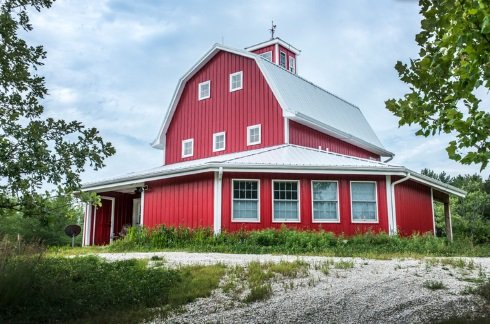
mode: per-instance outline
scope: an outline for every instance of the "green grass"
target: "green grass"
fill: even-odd
[[[411,237],[391,237],[386,234],[365,233],[348,237],[344,236],[336,236],[330,232],[320,231],[298,231],[286,228],[255,231],[241,231],[230,233],[224,232],[218,235],[213,235],[209,229],[198,229],[192,231],[186,228],[175,228],[162,226],[151,230],[144,228],[131,228],[125,238],[115,241],[111,246],[99,249],[89,248],[86,252],[169,251],[176,251],[236,253],[255,253],[260,254],[269,253],[276,254],[337,256],[342,257],[357,257],[381,259],[402,258],[406,257],[417,258],[430,256],[434,257],[457,256],[490,256],[490,244],[475,245],[469,240],[464,239],[448,242],[442,238],[437,238],[431,235],[415,235]],[[51,253],[58,254],[83,253],[83,249],[70,250],[66,248],[51,249]]]
[[[304,277],[308,274],[309,264],[300,260],[296,260],[291,262],[283,261],[276,263],[269,262],[263,263],[255,261],[249,263],[247,267],[236,266],[228,269],[222,288],[224,292],[229,294],[236,299],[248,303],[267,299],[272,296],[272,288],[271,281],[274,279],[292,279],[300,277]],[[245,292],[245,296],[241,295]]]
[[[436,290],[447,289],[447,288],[442,281],[430,280],[423,282],[423,286],[428,289],[432,290]]]
[[[337,269],[349,269],[354,268],[354,262],[352,261],[348,261],[342,260],[340,261],[335,263],[334,266]]]
[[[148,261],[138,260],[131,260],[112,262],[106,262],[95,256],[80,256],[72,258],[58,257],[47,257],[40,253],[18,253],[0,247],[0,322],[64,322],[76,319],[82,322],[104,322],[113,323],[136,322],[164,315],[165,313],[197,298],[209,296],[213,290],[217,288],[221,279],[225,272],[225,267],[221,265],[184,267],[173,269],[162,267],[148,267]]]

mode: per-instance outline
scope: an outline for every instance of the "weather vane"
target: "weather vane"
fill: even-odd
[[[275,38],[274,37],[274,33],[275,33],[276,26],[272,20],[272,26],[270,30],[269,28],[269,30],[271,34],[271,39]]]

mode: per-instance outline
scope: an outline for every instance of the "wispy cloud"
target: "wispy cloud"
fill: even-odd
[[[444,147],[449,137],[415,138],[413,128],[406,127],[399,129],[397,119],[383,107],[385,99],[402,96],[407,87],[399,81],[393,66],[397,60],[405,60],[418,54],[414,38],[420,23],[417,2],[383,0],[331,1],[310,0],[302,1],[285,0],[255,1],[145,1],[111,0],[90,1],[74,0],[58,0],[51,9],[34,15],[32,20],[35,30],[27,36],[33,44],[43,44],[48,52],[46,64],[41,71],[46,78],[51,95],[46,99],[47,114],[79,120],[88,125],[98,127],[105,138],[115,144],[118,154],[107,161],[108,167],[98,173],[88,172],[82,177],[86,180],[157,166],[162,162],[162,152],[151,148],[148,144],[155,137],[178,80],[213,43],[224,41],[226,45],[242,48],[267,39],[271,20],[278,24],[277,35],[303,50],[298,61],[299,74],[359,106],[387,148],[397,154],[395,162],[417,170],[426,167],[453,173],[478,171],[478,167],[463,167],[448,160]]]

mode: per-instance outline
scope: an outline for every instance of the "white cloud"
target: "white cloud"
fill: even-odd
[[[226,45],[241,48],[266,40],[272,18],[278,26],[275,34],[303,50],[298,61],[300,75],[359,106],[387,148],[398,154],[393,163],[402,163],[418,172],[423,167],[455,173],[479,171],[477,166],[466,167],[449,161],[444,149],[449,137],[421,138],[413,136],[413,129],[406,127],[398,129],[398,121],[384,106],[385,99],[402,97],[407,87],[399,80],[393,67],[397,60],[405,60],[418,54],[414,37],[419,28],[420,20],[416,3],[385,1],[299,1],[287,0],[232,2],[223,0],[206,3],[196,0],[181,2],[154,2],[119,0],[88,1],[76,0],[58,0],[51,9],[31,15],[35,30],[27,36],[33,44],[44,44],[49,56],[41,72],[45,75],[51,95],[46,99],[47,113],[62,118],[79,120],[90,126],[98,127],[105,138],[114,143],[118,151],[116,156],[108,160],[108,167],[97,173],[87,172],[83,180],[115,175],[129,171],[160,165],[163,152],[152,149],[148,144],[155,137],[178,80],[214,43],[224,41]]]

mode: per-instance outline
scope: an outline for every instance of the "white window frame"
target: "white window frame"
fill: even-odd
[[[247,127],[247,146],[249,146],[261,144],[261,124],[256,124],[258,125],[252,125]],[[250,130],[257,128],[258,128],[259,132],[259,137],[258,141],[254,142],[251,141]]]
[[[243,71],[240,71],[230,74],[229,79],[229,91],[232,92],[237,91],[243,89]],[[236,88],[233,88],[233,83],[232,81],[234,76],[236,76],[239,75],[240,77],[240,86]]]
[[[210,86],[211,81],[209,80],[199,83],[198,88],[198,100],[202,100],[210,98],[211,92],[211,84]],[[201,87],[206,86],[204,85],[208,85],[208,87],[209,91],[207,96],[201,96]]]
[[[226,148],[226,132],[218,132],[213,134],[213,152],[215,152],[224,151]],[[218,136],[223,136],[223,147],[221,148],[217,148],[216,145],[216,140]]]
[[[292,73],[294,74],[296,73],[296,69],[295,58],[291,56],[289,56],[289,66],[288,70]]]
[[[261,202],[260,195],[261,188],[260,183],[260,179],[232,179],[231,192],[231,219],[232,223],[259,223],[261,222],[260,211]],[[233,212],[234,208],[234,185],[235,181],[252,181],[257,182],[257,215],[257,219],[245,219],[243,218],[239,219],[235,219],[234,216]]]
[[[182,148],[181,154],[182,158],[191,157],[193,156],[194,150],[194,140],[195,139],[191,138],[182,141]],[[187,143],[191,143],[191,153],[187,154],[185,154],[185,146]]]
[[[378,181],[350,181],[350,197],[351,217],[351,221],[352,223],[365,224],[378,224],[379,222],[378,203],[377,182]],[[352,188],[352,184],[355,183],[374,183],[375,197],[375,211],[376,219],[374,220],[354,220],[353,215],[353,209]]]
[[[287,54],[285,52],[281,51],[280,50],[279,56],[279,60],[278,64],[279,66],[285,68],[283,69],[287,69]],[[281,55],[284,54],[284,66],[281,65]]]
[[[272,223],[301,223],[301,195],[300,180],[289,180],[273,179],[271,188],[272,194],[271,199],[272,197]],[[274,205],[275,200],[274,197],[274,184],[279,182],[296,182],[297,184],[297,198],[298,196],[297,202],[298,200],[297,208],[298,216],[298,220],[276,220],[275,218]]]
[[[312,210],[311,208],[312,223],[340,223],[340,209],[339,188],[339,181],[337,180],[312,180],[311,183],[311,196]],[[314,189],[313,184],[316,182],[333,182],[337,184],[337,219],[335,220],[315,220],[314,213],[314,201],[315,203],[314,196]]]
[[[269,51],[259,54],[260,56],[269,61],[272,62],[272,51]]]

